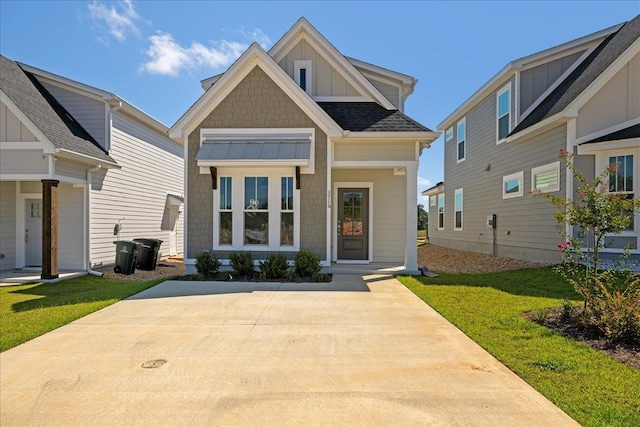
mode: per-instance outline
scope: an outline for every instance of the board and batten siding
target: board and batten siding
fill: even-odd
[[[312,64],[311,77],[311,96],[359,96],[361,95],[335,68],[308,43],[304,40],[300,40],[279,62],[280,67],[284,69],[291,78],[295,80],[294,73],[295,69],[294,66],[296,60],[310,60]]]
[[[38,140],[33,134],[8,108],[4,103],[0,102],[0,142],[34,142]]]
[[[640,117],[640,54],[637,54],[625,65],[580,109],[576,124],[576,137],[581,137]]]
[[[560,148],[566,148],[566,125],[562,124],[533,138],[524,141],[496,144],[496,94],[492,93],[466,114],[466,159],[458,164],[456,153],[457,128],[454,124],[454,138],[445,143],[445,230],[437,230],[430,227],[430,238],[433,243],[454,248],[488,253],[492,253],[492,230],[486,227],[487,215],[497,214],[496,248],[498,256],[508,256],[536,261],[555,262],[558,258],[556,247],[561,238],[555,228],[554,209],[543,196],[532,196],[531,169],[559,161],[558,154]],[[503,176],[523,172],[523,196],[503,200]],[[456,189],[463,189],[463,229],[454,231],[454,195]],[[566,175],[564,166],[561,162],[560,173],[560,191],[556,193],[564,197]],[[429,219],[437,221],[437,213]],[[429,209],[437,210],[437,206]]]
[[[377,90],[388,100],[393,104],[396,108],[401,110],[400,103],[400,91],[398,86],[394,86],[378,80],[371,78],[367,78]]]
[[[0,181],[0,255],[0,270],[12,269],[16,267],[16,183],[15,181]]]
[[[50,83],[41,81],[43,85],[56,99],[82,126],[103,148],[108,149],[106,142],[106,102],[87,97],[78,93]]]
[[[400,175],[395,175],[392,169],[377,170],[369,169],[333,169],[332,174],[332,182],[373,182],[373,191],[370,195],[373,199],[373,209],[371,213],[373,217],[373,262],[404,262],[406,235],[406,176]]]
[[[111,133],[112,137],[110,154],[122,168],[98,172],[92,174],[92,207],[91,211],[92,231],[92,265],[110,264],[114,262],[115,247],[113,243],[116,238],[113,233],[115,225],[120,221],[121,226],[120,239],[129,240],[136,238],[151,238],[163,240],[160,250],[161,255],[169,255],[170,230],[162,230],[162,221],[167,205],[167,193],[183,194],[183,172],[182,147],[165,136],[143,125],[121,112],[115,112],[113,116]],[[178,235],[178,246],[180,247],[183,235]],[[177,219],[182,222],[182,213]]]
[[[71,184],[60,183],[58,187],[58,268],[61,270],[67,269],[82,270],[84,265],[84,187],[75,187]]]
[[[559,77],[575,63],[585,51],[583,50],[539,65],[520,72],[520,114],[524,113],[544,92],[556,82]]]

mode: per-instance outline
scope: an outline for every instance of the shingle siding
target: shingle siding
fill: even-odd
[[[199,125],[188,137],[188,161],[187,258],[193,258],[204,249],[211,249],[213,245],[213,195],[210,174],[200,174],[195,157],[199,148],[200,129],[205,128],[315,128],[315,174],[311,175],[302,174],[300,179],[301,217],[300,247],[317,253],[323,261],[326,257],[326,136],[313,122],[260,68],[255,67],[231,92]]]

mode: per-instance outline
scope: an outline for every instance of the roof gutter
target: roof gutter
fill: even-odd
[[[74,152],[66,149],[57,148],[53,151],[59,156],[79,161],[85,163],[97,164],[108,169],[121,169],[121,166],[114,162],[111,162],[86,155]]]

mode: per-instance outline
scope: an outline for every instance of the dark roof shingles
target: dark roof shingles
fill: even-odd
[[[640,14],[632,20],[627,22],[615,33],[609,36],[550,94],[524,119],[516,127],[511,133],[512,135],[561,112],[567,107],[603,73],[640,35]]]
[[[318,102],[318,104],[342,129],[357,132],[431,132],[431,130],[397,110],[388,110],[374,102]]]
[[[589,141],[585,142],[580,145],[587,144],[603,142],[612,141],[624,140],[625,139],[640,138],[640,123],[608,134]]]
[[[38,81],[33,75],[25,72],[12,60],[0,55],[0,88],[9,98],[48,139],[55,147],[91,157],[100,160],[115,163],[113,159],[108,155],[90,135]]]

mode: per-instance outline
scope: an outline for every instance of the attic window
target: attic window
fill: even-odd
[[[294,63],[294,78],[297,84],[306,92],[311,95],[312,81],[312,64],[311,60],[295,60]]]

